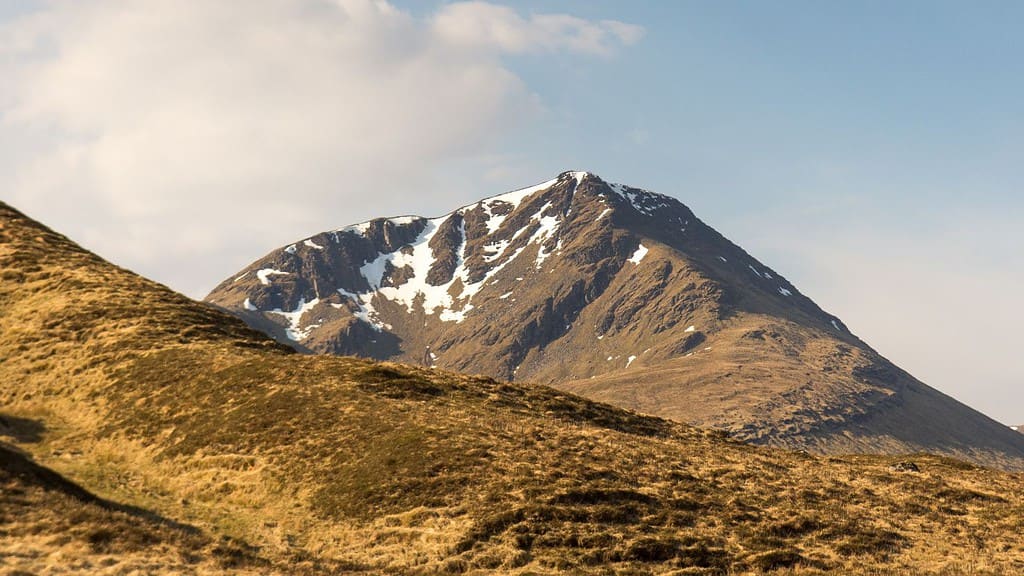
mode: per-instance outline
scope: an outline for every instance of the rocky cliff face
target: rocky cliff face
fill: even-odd
[[[300,350],[395,360],[502,378],[553,384],[609,403],[702,425],[723,428],[742,439],[810,449],[895,452],[931,449],[972,457],[980,443],[990,443],[980,460],[1024,457],[1024,443],[1018,435],[913,379],[851,334],[840,319],[822,310],[784,277],[720,235],[672,197],[604,181],[591,173],[567,172],[541,185],[485,199],[438,218],[385,218],[326,232],[274,251],[218,286],[207,299]],[[959,423],[948,427],[940,417]]]
[[[804,298],[791,284],[707,227],[676,199],[601,181],[591,174],[570,172],[544,184],[488,199],[433,220],[419,217],[384,218],[324,233],[275,251],[216,288],[207,299],[270,331],[281,340],[311,351],[426,362],[453,369],[482,371],[506,379],[552,380],[605,374],[693,352],[727,314],[726,307],[747,305],[763,312],[785,310],[822,329],[850,338],[840,321]],[[742,290],[732,291],[713,281],[714,276],[738,277]],[[567,367],[565,353],[550,358],[549,347],[581,348]],[[636,350],[646,334],[659,334],[660,346]]]

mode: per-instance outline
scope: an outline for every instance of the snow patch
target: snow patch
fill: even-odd
[[[513,292],[509,291],[511,292],[508,292],[499,296],[499,299],[506,299],[512,296]]]
[[[289,325],[285,330],[286,336],[293,341],[301,341],[308,337],[312,330],[319,327],[320,323],[315,323],[308,326],[304,329],[301,328],[302,317],[319,303],[319,297],[307,302],[303,297],[294,311],[286,312],[278,308],[269,312],[283,317],[288,321]]]
[[[356,316],[379,328],[383,326],[371,305],[374,294],[404,306],[411,314],[417,305],[422,306],[425,314],[438,316],[441,321],[461,323],[473,308],[471,300],[486,284],[508,264],[516,259],[527,246],[535,242],[543,242],[557,231],[558,218],[540,216],[551,204],[546,204],[533,218],[540,226],[527,243],[516,250],[499,264],[490,269],[478,282],[469,282],[469,270],[465,267],[466,249],[465,221],[460,222],[461,245],[452,278],[444,284],[435,286],[427,283],[426,278],[435,261],[430,242],[444,223],[456,213],[426,221],[426,226],[417,238],[403,251],[381,254],[361,267],[360,271],[370,287],[367,293],[355,294],[338,290],[350,298],[361,308]],[[388,264],[395,268],[409,267],[412,271],[409,279],[400,286],[381,286]],[[503,241],[487,245],[485,261],[493,262],[504,256],[511,241]],[[520,201],[531,193],[551,187],[552,182],[494,198],[512,203]],[[541,250],[538,255],[538,267],[549,254]]]
[[[287,246],[284,250],[286,253],[294,255],[297,251],[297,248],[295,244],[294,244]]]
[[[499,215],[492,215],[488,212],[489,217],[486,223],[488,231],[488,235],[492,234],[500,229],[501,226],[507,217],[507,214]]]
[[[345,233],[345,232],[363,236],[366,234],[370,226],[370,222],[364,222],[362,223],[356,224],[348,226],[335,230],[336,233]]]
[[[832,319],[831,322],[832,326],[838,331],[842,331],[842,328],[840,327],[835,319]]]
[[[321,250],[325,249],[324,248],[324,247],[315,243],[312,239],[308,239],[304,241],[304,245],[311,248]]]
[[[630,202],[634,209],[643,214],[650,216],[662,208],[668,207],[674,199],[664,195],[641,189],[631,188],[621,184],[613,183],[608,183],[609,186],[616,194]]]
[[[483,257],[484,261],[488,263],[492,262],[500,258],[511,243],[509,240],[501,240],[501,241],[488,244],[483,246],[483,250],[485,254]]]
[[[488,206],[497,201],[505,202],[511,204],[515,210],[525,199],[537,192],[547,190],[557,183],[558,179],[556,178],[537,185],[506,193],[485,199],[481,202]]]
[[[719,259],[723,262],[728,262],[728,261],[725,257],[721,256],[718,256]]]
[[[544,204],[541,208],[530,220],[541,223],[536,232],[532,235],[527,244],[540,243],[535,263],[536,268],[539,269],[543,263],[551,254],[545,250],[543,243],[556,234],[559,226],[559,220],[557,216],[543,216],[543,213],[551,206],[550,202]]]
[[[270,277],[277,275],[289,275],[289,272],[282,271],[270,268],[268,268],[259,270],[256,274],[261,284],[266,285],[270,285],[271,283]]]
[[[250,273],[247,271],[242,274],[234,279],[234,282],[237,282],[241,280],[247,276]]]
[[[637,265],[641,262],[648,252],[650,250],[641,243],[638,248],[628,260],[628,261],[633,263]]]
[[[258,311],[258,308],[256,306],[252,304],[250,299],[246,298],[243,303],[243,308],[248,311]]]
[[[500,229],[501,226],[511,211],[500,215],[496,215],[492,213],[492,208],[494,204],[500,204],[500,201],[492,201],[488,202],[484,201],[479,204],[483,209],[487,217],[486,225],[488,230],[488,235],[492,234]]]
[[[778,287],[778,292],[782,295],[787,297],[792,296],[792,292],[789,290],[783,287]]]
[[[508,263],[516,259],[526,246],[536,243],[540,243],[534,266],[539,270],[543,263],[552,253],[546,250],[543,244],[558,232],[560,221],[557,216],[543,216],[543,213],[551,207],[551,203],[547,202],[531,218],[531,223],[537,221],[540,225],[523,247],[519,248],[498,267],[492,270],[487,274],[487,278],[491,277]],[[512,238],[486,244],[483,248],[485,253],[484,262],[491,263],[503,257],[507,249],[529,226],[525,226],[514,233]],[[555,249],[556,253],[562,248],[560,239]]]
[[[690,333],[695,331],[696,330],[695,326],[691,325],[684,330],[685,333]]]
[[[638,357],[634,355],[630,355],[627,359],[627,362],[625,368],[629,368],[629,367],[633,361]]]
[[[379,255],[376,259],[362,266],[361,273],[370,285],[371,290],[396,303],[404,304],[409,312],[413,312],[415,300],[422,294],[422,305],[426,314],[434,314],[438,308],[443,308],[442,314],[450,311],[454,300],[447,290],[458,276],[453,277],[452,281],[440,286],[429,285],[426,281],[426,277],[434,262],[433,250],[429,245],[431,240],[436,234],[445,219],[430,220],[418,238],[413,242],[411,253],[407,254],[401,251]],[[399,286],[381,286],[388,264],[395,268],[411,267],[412,271],[412,279]],[[462,268],[461,257],[457,267]]]
[[[381,322],[372,302],[375,293],[368,293],[358,294],[347,291],[343,289],[337,289],[338,293],[352,300],[358,308],[353,314],[357,319],[369,325],[378,332],[386,329],[390,330],[392,326],[388,324]],[[339,309],[346,307],[342,304],[331,304],[332,307]]]

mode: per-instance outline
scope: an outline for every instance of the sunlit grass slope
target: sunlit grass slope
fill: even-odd
[[[715,434],[620,410],[547,388],[348,358],[302,356],[278,346],[235,319],[107,263],[10,208],[0,208],[0,435],[96,495],[196,527],[215,540],[226,536],[254,545],[275,570],[378,573],[813,574],[941,573],[1016,574],[1024,570],[1024,481],[1018,476],[928,456],[913,457],[917,472],[884,457],[823,458],[740,445]]]

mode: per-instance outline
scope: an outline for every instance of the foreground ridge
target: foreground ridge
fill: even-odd
[[[216,539],[236,538],[257,546],[260,560],[227,561],[217,570],[298,573],[679,573],[715,575],[734,573],[849,574],[954,572],[971,568],[975,573],[1014,574],[1021,570],[1021,477],[932,456],[914,457],[912,463],[884,457],[822,458],[742,445],[684,425],[632,413],[547,388],[352,358],[293,355],[230,317],[105,262],[0,203],[0,398],[3,438],[92,493],[193,526]],[[62,543],[60,525],[42,522],[29,533],[10,530],[12,516],[1,516],[5,547],[38,546],[39,554],[20,564],[46,573],[46,554]],[[115,532],[110,549],[63,548],[63,566],[95,573],[127,551]],[[139,554],[176,551],[155,539],[133,544]],[[56,500],[34,500],[40,514],[61,513]]]

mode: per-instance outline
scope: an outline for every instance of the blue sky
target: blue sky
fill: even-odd
[[[586,169],[603,177],[677,196],[707,222],[793,282],[885,355],[926,382],[1010,424],[1023,423],[1019,286],[1024,282],[1024,54],[1018,38],[1024,5],[1014,2],[637,2],[585,1],[478,3],[253,0],[242,13],[231,3],[99,0],[45,4],[21,0],[0,4],[0,74],[13,79],[0,88],[0,196],[104,255],[199,298],[222,278],[271,249],[314,232],[385,214],[413,212],[434,216],[481,197],[542,181],[566,169]],[[537,15],[571,15],[575,23],[553,35]],[[488,30],[512,30],[509,38],[490,37]]]
[[[675,195],[735,242],[787,275],[822,306],[842,316],[868,342],[920,378],[998,418],[1015,423],[1023,409],[1019,287],[1024,275],[1024,56],[1018,33],[1024,9],[1020,3],[890,2],[825,3],[821,2],[526,2],[522,11],[554,9],[641,24],[647,31],[642,41],[607,60],[524,58],[513,63],[552,109],[553,125],[524,135],[524,142],[509,150],[552,172],[564,166],[584,167],[614,179]]]
[[[527,136],[534,156],[550,159],[551,168],[578,163],[659,189],[684,188],[694,193],[693,204],[710,195],[702,213],[728,218],[739,200],[753,210],[772,209],[795,199],[805,203],[808,196],[855,197],[863,201],[885,201],[892,210],[945,211],[951,202],[994,207],[1020,197],[1022,171],[1018,169],[1024,106],[1024,64],[1017,26],[1024,11],[1020,4],[915,2],[888,3],[748,2],[524,2],[522,12],[558,10],[637,23],[646,29],[644,40],[609,59],[581,61],[571,55],[516,58],[510,63],[551,108],[556,138],[545,128]]]

